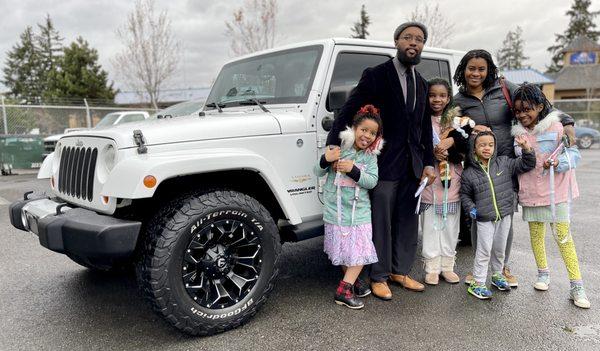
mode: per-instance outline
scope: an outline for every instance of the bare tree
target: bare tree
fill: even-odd
[[[418,4],[415,9],[411,14],[410,21],[417,21],[422,23],[427,27],[428,33],[427,45],[435,47],[443,47],[448,45],[448,41],[454,31],[454,23],[449,20],[442,12],[439,8],[439,4],[426,4],[422,7]]]
[[[167,16],[167,12],[163,11],[157,14],[154,7],[154,0],[137,0],[133,11],[128,16],[125,25],[117,30],[117,35],[125,47],[123,51],[116,55],[112,63],[116,71],[120,73],[130,87],[139,91],[145,91],[148,95],[153,108],[158,108],[157,102],[160,94],[161,88],[175,72],[178,65],[180,44],[175,38],[171,31],[170,21]]]
[[[233,12],[233,22],[226,21],[226,34],[231,40],[230,46],[234,55],[238,56],[273,47],[275,39],[275,27],[277,12],[277,0],[246,0],[243,6]]]

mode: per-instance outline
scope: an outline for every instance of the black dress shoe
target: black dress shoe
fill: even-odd
[[[359,278],[357,278],[353,286],[354,291],[355,295],[362,298],[367,296],[371,294],[371,290],[368,284],[363,280]]]

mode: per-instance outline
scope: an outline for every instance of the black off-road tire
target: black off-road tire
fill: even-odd
[[[136,269],[137,279],[143,294],[156,312],[164,317],[170,324],[184,332],[193,335],[210,335],[234,328],[248,321],[265,302],[274,285],[274,281],[278,273],[277,260],[281,250],[281,245],[277,227],[266,208],[250,196],[234,191],[211,191],[213,192],[185,195],[164,206],[148,224]],[[257,250],[252,259],[260,263],[252,284],[242,285],[239,289],[239,300],[232,298],[224,298],[229,304],[207,307],[200,304],[203,295],[208,301],[211,289],[206,290],[198,289],[199,295],[192,294],[184,281],[189,281],[189,275],[183,275],[188,266],[194,270],[194,279],[202,278],[200,286],[217,287],[216,281],[222,281],[232,286],[226,275],[213,281],[207,273],[207,268],[192,268],[205,264],[204,256],[190,266],[190,248],[203,252],[221,238],[226,242],[227,236],[215,234],[215,226],[219,227],[219,233],[223,233],[224,223],[231,223],[244,227],[243,237],[252,238],[251,243],[242,246]],[[243,250],[231,244],[229,248],[220,244],[221,250]],[[232,263],[227,265],[232,273],[237,269],[245,269]],[[239,235],[239,229],[230,229],[228,238]],[[221,265],[225,259],[218,259],[214,267],[222,270]],[[228,256],[228,262],[239,258],[233,254]],[[223,301],[219,292],[217,301]],[[217,274],[226,274],[218,270]]]

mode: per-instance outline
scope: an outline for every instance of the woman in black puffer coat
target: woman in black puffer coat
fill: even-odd
[[[459,91],[454,97],[455,104],[459,106],[463,115],[472,118],[476,123],[474,132],[489,130],[493,131],[497,140],[497,156],[515,157],[513,149],[514,140],[510,133],[513,121],[513,114],[508,101],[512,99],[512,95],[517,86],[498,77],[498,70],[489,52],[482,50],[470,50],[460,61],[453,78],[455,82],[459,87]],[[513,230],[511,225],[505,256],[505,268],[504,273],[509,283],[512,287],[518,286],[517,278],[512,275],[507,267],[509,261],[513,235]],[[574,143],[574,120],[566,114],[561,121],[565,128],[565,133],[572,137],[571,142]],[[471,236],[472,245],[476,246],[476,232],[472,227]],[[507,92],[506,97],[503,91],[502,84],[506,87]],[[442,153],[446,150],[436,149],[437,153]],[[468,160],[464,167],[469,168]]]

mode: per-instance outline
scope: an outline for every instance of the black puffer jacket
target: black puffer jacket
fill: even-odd
[[[497,150],[497,155],[514,157],[513,138],[511,135],[511,130],[513,123],[513,114],[502,91],[499,79],[491,87],[485,90],[482,100],[480,100],[476,97],[471,95],[461,88],[459,92],[454,97],[454,101],[456,105],[460,106],[462,114],[469,117],[475,121],[477,125],[484,125],[490,127],[495,134],[498,141]],[[574,119],[570,116],[566,114],[561,116],[561,123],[564,125],[574,124]],[[505,80],[507,88],[512,98],[517,86],[509,81]]]
[[[464,210],[467,214],[475,207],[477,212],[477,222],[496,221],[514,212],[515,204],[515,196],[512,179],[513,175],[524,173],[533,169],[537,163],[534,150],[530,152],[523,152],[523,156],[515,159],[505,156],[496,156],[496,151],[489,161],[487,172],[474,153],[474,138],[471,138],[470,150],[468,154],[472,166],[463,171],[461,181],[460,199]]]

